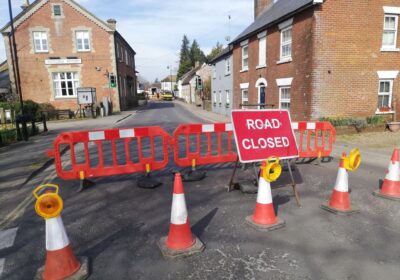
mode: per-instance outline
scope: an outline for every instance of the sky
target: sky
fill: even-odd
[[[208,54],[217,42],[227,44],[226,37],[230,35],[231,41],[253,21],[254,0],[151,0],[75,0],[96,16],[105,21],[110,18],[117,19],[117,30],[128,42],[136,52],[136,67],[142,77],[149,81],[153,81],[157,78],[161,80],[170,74],[169,65],[173,70],[175,74],[179,64],[179,53],[183,35],[186,34],[191,42],[196,39],[204,53]],[[4,0],[0,2],[0,26],[2,27],[9,21],[8,2]],[[24,0],[11,0],[14,18],[21,10],[20,6]],[[4,40],[0,45],[0,62],[5,60]]]

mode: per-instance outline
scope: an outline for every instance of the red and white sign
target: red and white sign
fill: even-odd
[[[298,157],[298,148],[291,125],[290,114],[285,110],[232,110],[232,116],[233,128],[239,155],[240,162],[249,162],[262,161],[272,156],[282,159]]]

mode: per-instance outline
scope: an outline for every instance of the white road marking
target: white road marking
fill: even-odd
[[[11,228],[6,230],[0,231],[0,250],[6,248],[8,248],[12,246],[14,242],[18,228],[19,227],[14,227],[16,228]]]
[[[3,258],[1,259],[0,260],[0,278],[1,278],[4,268],[5,259]]]

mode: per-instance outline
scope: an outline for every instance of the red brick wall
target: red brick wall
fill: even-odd
[[[254,18],[258,17],[267,7],[273,4],[273,0],[254,0]]]
[[[256,35],[249,39],[249,71],[240,73],[241,67],[241,49],[240,44],[235,44],[233,52],[234,74],[234,107],[238,108],[241,101],[241,94],[240,83],[249,83],[249,103],[254,104],[258,103],[258,89],[255,82],[261,77],[266,79],[268,84],[266,91],[266,104],[274,104],[274,108],[279,108],[279,87],[277,86],[276,79],[287,78],[293,77],[293,81],[291,87],[291,116],[293,120],[308,120],[310,112],[309,108],[311,88],[312,43],[313,9],[308,9],[295,16],[293,21],[292,38],[292,62],[277,64],[280,58],[280,32],[277,26],[273,26],[267,30],[267,67],[257,70],[258,60],[258,39]]]
[[[109,92],[108,79],[106,75],[106,70],[113,73],[115,66],[113,59],[113,50],[112,35],[76,10],[64,2],[51,0],[37,11],[29,18],[17,27],[16,37],[19,60],[22,92],[24,100],[31,99],[40,103],[50,103],[57,108],[76,110],[78,107],[76,97],[67,99],[55,99],[52,85],[50,72],[56,69],[60,72],[64,70],[71,70],[79,72],[80,76],[80,87],[95,87],[97,91],[97,101],[100,102],[103,96],[109,96]],[[33,52],[30,28],[35,28],[38,27],[44,27],[49,29],[48,36],[48,40],[50,44],[50,52],[41,54]],[[73,28],[79,27],[91,28],[91,52],[74,52],[73,33]],[[44,61],[50,57],[63,57],[74,56],[82,59],[82,64],[68,65],[45,65]],[[65,18],[56,20],[51,18],[51,2],[63,4],[63,11]],[[112,99],[114,106],[114,111],[120,111],[117,89],[112,89]]]
[[[382,39],[384,15],[383,6],[395,6],[400,7],[400,2],[396,0],[353,1],[343,0],[327,0],[315,13],[315,30],[314,43],[315,49],[312,91],[313,91],[312,114],[314,118],[325,116],[333,117],[356,116],[373,116],[377,108],[378,96],[378,87],[379,79],[376,71],[387,70],[400,70],[400,52],[380,52]],[[400,77],[394,80],[393,94],[399,101],[400,95]],[[400,47],[399,35],[397,47]],[[398,101],[397,111],[400,109]]]

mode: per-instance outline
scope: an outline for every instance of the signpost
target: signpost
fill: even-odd
[[[258,162],[266,159],[270,157],[277,157],[281,159],[286,159],[298,157],[298,149],[292,128],[289,112],[285,110],[232,110],[232,116],[233,128],[238,150],[239,157],[241,162]]]
[[[96,102],[96,88],[86,87],[80,87],[82,88],[77,88],[77,99],[80,111],[80,116],[82,116],[81,110],[81,106],[84,105],[86,107],[90,107],[92,116],[94,119],[93,104],[97,103]]]

